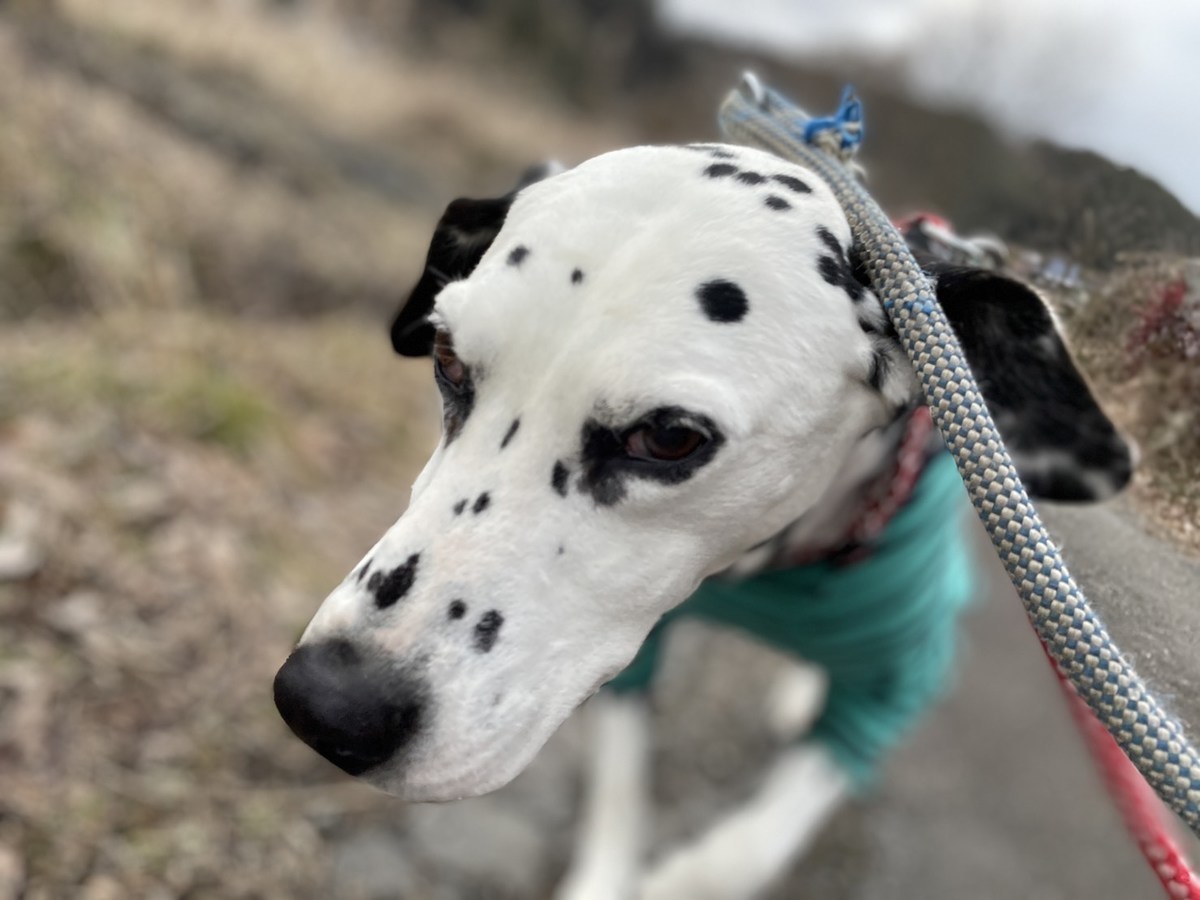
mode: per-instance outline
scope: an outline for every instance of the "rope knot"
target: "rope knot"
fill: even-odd
[[[838,108],[831,116],[810,118],[803,126],[803,140],[843,162],[848,162],[855,154],[864,137],[863,106],[852,85],[845,85]]]

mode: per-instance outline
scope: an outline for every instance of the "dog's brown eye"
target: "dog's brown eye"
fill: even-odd
[[[436,371],[439,376],[453,386],[461,386],[466,378],[466,367],[454,351],[452,341],[449,334],[443,331],[438,331],[435,337],[432,352],[434,358]]]
[[[695,430],[683,426],[663,427],[648,426],[633,431],[626,438],[625,447],[626,453],[633,458],[668,462],[679,461],[689,456],[701,447],[707,440],[705,435]]]

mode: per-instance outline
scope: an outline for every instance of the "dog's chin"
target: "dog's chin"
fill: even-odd
[[[502,766],[484,771],[473,771],[468,775],[447,777],[440,774],[432,778],[365,774],[360,778],[378,789],[405,802],[420,803],[437,803],[455,801],[484,795],[500,789],[512,781],[525,768],[526,762],[518,765]]]
[[[550,719],[534,723],[511,734],[508,739],[496,738],[483,749],[466,747],[467,741],[455,742],[456,746],[433,749],[414,758],[386,763],[359,776],[361,780],[386,793],[408,802],[446,802],[484,795],[504,787],[521,773],[532,761],[562,721]]]
[[[615,654],[592,669],[591,677],[581,665],[575,672],[578,681],[572,686],[559,684],[554,692],[530,692],[520,711],[511,711],[503,717],[501,728],[461,729],[457,733],[432,736],[398,758],[358,776],[376,788],[407,802],[445,802],[484,795],[502,788],[518,776],[534,759],[548,740],[575,710],[625,667],[640,644],[640,639],[631,642],[632,651]]]

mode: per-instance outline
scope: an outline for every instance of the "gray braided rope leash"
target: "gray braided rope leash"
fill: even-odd
[[[1042,642],[1074,688],[1164,802],[1200,837],[1200,759],[1180,723],[1163,709],[1116,646],[1069,573],[1027,495],[968,366],[959,343],[923,273],[894,226],[845,166],[827,151],[837,154],[845,147],[835,135],[817,141],[825,150],[804,140],[808,115],[749,75],[724,101],[718,119],[730,139],[764,148],[810,168],[824,178],[845,210],[874,288],[894,324],[922,384],[927,401],[977,511],[992,540]]]

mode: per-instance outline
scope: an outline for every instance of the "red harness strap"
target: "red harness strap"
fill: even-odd
[[[1073,689],[1055,660],[1047,652],[1047,657],[1055,671],[1073,717],[1129,833],[1134,839],[1151,869],[1162,884],[1167,896],[1179,900],[1200,900],[1200,882],[1177,843],[1164,816],[1164,807],[1156,794],[1112,736]]]

